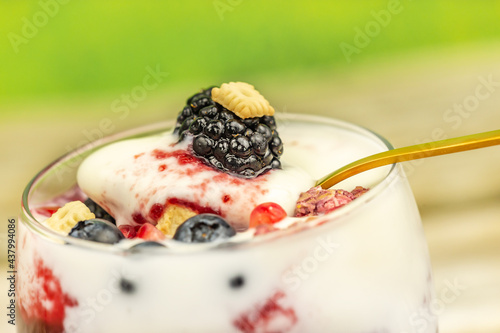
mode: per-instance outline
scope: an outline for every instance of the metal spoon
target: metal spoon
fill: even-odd
[[[376,154],[363,158],[347,165],[323,177],[316,182],[316,186],[320,186],[325,190],[345,179],[362,172],[378,167],[390,164],[417,159],[448,154],[492,146],[500,144],[500,130],[494,131],[486,132],[454,138],[437,141],[399,148]]]

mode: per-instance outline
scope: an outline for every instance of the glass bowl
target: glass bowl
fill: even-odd
[[[35,209],[57,198],[79,198],[75,190],[77,169],[85,157],[103,146],[122,140],[144,137],[173,129],[174,122],[165,122],[119,133],[88,144],[58,159],[37,174],[24,190],[18,234],[18,332],[216,332],[323,332],[368,333],[437,332],[437,322],[429,308],[433,290],[427,246],[423,235],[419,213],[412,192],[400,166],[394,165],[356,176],[338,186],[362,185],[371,187],[369,191],[349,204],[321,217],[261,236],[216,243],[198,244],[176,247],[135,246],[138,242],[128,241],[114,245],[97,243],[60,235],[44,227]],[[393,148],[383,138],[363,128],[334,119],[305,115],[290,114],[277,117],[279,128],[308,125],[361,137],[379,151]],[[318,170],[314,176],[318,178],[324,170]],[[335,170],[335,166],[326,166],[327,171]]]

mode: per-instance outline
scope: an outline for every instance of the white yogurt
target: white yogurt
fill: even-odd
[[[190,141],[186,140],[177,144],[178,136],[169,133],[158,136],[124,141],[116,143],[101,149],[87,158],[80,167],[78,173],[78,184],[85,193],[115,217],[118,225],[136,225],[141,217],[154,224],[156,220],[148,214],[154,204],[168,205],[171,200],[179,201],[213,211],[223,217],[239,231],[247,228],[251,211],[257,205],[266,202],[275,202],[282,206],[289,215],[293,215],[296,201],[300,193],[314,185],[314,179],[304,170],[285,163],[282,170],[273,170],[253,179],[246,179],[226,174],[206,165],[190,155],[188,148]]]
[[[290,123],[278,130],[285,145],[285,153],[281,160],[283,168],[279,170],[273,170],[253,179],[246,179],[226,174],[191,158],[188,148],[190,140],[177,143],[178,137],[170,133],[152,137],[123,141],[104,147],[87,158],[79,168],[77,179],[79,187],[91,198],[113,215],[117,221],[117,225],[136,225],[138,219],[156,224],[155,218],[150,216],[150,209],[154,204],[168,205],[170,200],[180,201],[210,210],[221,215],[239,231],[247,228],[251,211],[257,205],[266,202],[274,202],[282,206],[289,216],[293,215],[296,201],[300,194],[314,185],[316,179],[358,158],[381,151],[384,148],[350,132],[332,132],[328,126],[307,126]],[[381,169],[378,173],[388,172]]]
[[[19,232],[21,250],[18,259],[19,302],[23,311],[19,319],[26,331],[35,327],[37,314],[29,308],[38,296],[49,310],[52,303],[39,294],[41,280],[36,278],[37,259],[54,274],[68,298],[76,303],[66,305],[63,327],[66,332],[288,332],[396,333],[409,332],[437,333],[437,325],[430,306],[433,295],[428,255],[415,202],[401,168],[397,167],[389,173],[390,166],[362,174],[339,184],[340,188],[350,190],[357,185],[372,188],[369,192],[345,206],[315,221],[303,222],[315,227],[302,229],[298,226],[227,246],[195,244],[192,251],[182,251],[175,247],[135,253],[104,245],[65,239],[70,245],[59,241],[56,235],[43,236],[41,226],[32,226],[27,217],[22,217]],[[278,202],[289,210],[295,193],[307,190],[314,180],[356,159],[388,149],[383,142],[364,130],[324,118],[301,117],[280,123],[278,128],[286,150],[282,157],[283,171],[270,173],[260,186],[276,191],[278,197],[261,195],[254,201],[269,200]],[[180,185],[188,181],[175,172],[173,176],[158,177],[157,166],[163,162],[178,168],[175,159],[158,161],[149,152],[171,142],[168,135],[112,144],[94,154],[83,163],[78,176],[79,185],[100,203],[105,202],[122,223],[130,223],[130,215],[138,210],[146,215],[149,205],[174,195],[195,201],[197,192],[179,188],[164,190],[166,179],[172,179]],[[219,208],[230,220],[248,214],[222,209],[218,197],[232,189],[217,190],[214,185],[215,200],[205,193],[204,204]],[[198,183],[213,177],[214,173],[203,171],[195,176]],[[228,194],[240,193],[243,198],[250,195],[240,190]],[[139,176],[143,169],[144,184]]]

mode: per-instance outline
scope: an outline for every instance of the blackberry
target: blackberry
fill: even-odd
[[[188,101],[189,106],[191,107],[194,112],[197,112],[204,108],[208,106],[213,105],[213,103],[211,99],[207,94],[203,93],[199,93],[190,98]]]
[[[224,126],[222,121],[220,120],[213,120],[209,122],[205,129],[205,133],[211,138],[214,140],[219,140],[221,136],[224,132]]]
[[[265,138],[262,134],[257,132],[258,133],[254,133],[250,138],[251,143],[254,150],[257,154],[262,156],[265,155],[266,151],[268,147],[268,144]]]
[[[190,128],[191,133],[196,134],[198,134],[202,132],[207,125],[207,121],[206,118],[202,117],[195,119],[191,125]]]
[[[201,118],[202,116],[202,119],[213,118],[217,115],[218,111],[216,107],[214,106],[209,106],[202,108],[198,113]]]
[[[221,105],[213,101],[211,97],[212,86],[192,96],[187,100],[187,104],[178,115],[174,133],[179,136],[179,141],[183,141],[189,136],[193,138],[192,153],[208,165],[227,173],[246,178],[253,178],[269,170],[282,168],[279,159],[283,152],[283,145],[278,133],[275,118],[271,116],[267,116],[243,119]]]
[[[193,148],[194,152],[198,154],[198,155],[205,156],[209,155],[212,151],[212,147],[214,146],[213,140],[202,134],[202,135],[197,136],[193,141]]]
[[[270,141],[273,135],[272,131],[267,125],[263,124],[258,124],[256,128],[256,131],[264,136],[264,138],[268,141]]]
[[[234,137],[238,135],[243,134],[246,128],[245,124],[240,120],[238,119],[234,119],[234,118],[225,122],[224,130],[225,130],[226,137]]]
[[[97,218],[106,220],[114,224],[116,224],[115,220],[111,215],[95,202],[92,199],[88,198],[84,203],[95,216]]]
[[[283,150],[283,145],[281,140],[278,135],[273,135],[271,139],[270,140],[269,145],[273,154],[276,155],[280,156],[282,154]]]
[[[251,148],[252,148],[250,140],[245,136],[237,136],[230,141],[230,151],[235,155],[238,157],[249,157],[251,153]]]

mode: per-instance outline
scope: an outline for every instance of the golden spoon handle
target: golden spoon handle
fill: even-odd
[[[395,149],[369,156],[349,164],[327,175],[316,182],[316,186],[320,185],[322,188],[326,189],[345,179],[362,172],[378,167],[399,162],[447,154],[487,147],[500,144],[500,130],[492,131],[426,143]]]

